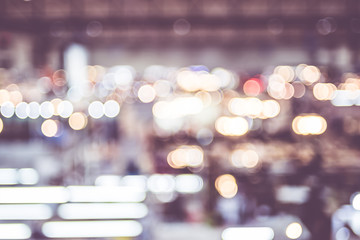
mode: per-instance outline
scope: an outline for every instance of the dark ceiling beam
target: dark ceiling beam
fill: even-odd
[[[84,30],[89,22],[94,21],[98,21],[103,25],[104,29],[114,30],[133,29],[162,30],[172,30],[174,22],[179,18],[167,17],[116,17],[94,18],[85,18],[76,17],[51,19],[35,17],[23,18],[13,18],[2,16],[0,19],[0,31],[43,33],[49,32],[55,24],[61,23],[66,31]],[[233,30],[257,30],[268,29],[269,20],[276,19],[283,25],[284,30],[288,29],[295,30],[315,30],[317,22],[324,17],[320,16],[296,16],[286,17],[273,15],[271,16],[249,17],[202,17],[194,16],[186,18],[191,25],[192,30],[203,29],[224,30],[222,29]],[[334,18],[337,26],[337,30],[349,30],[354,17],[348,16],[340,16]]]

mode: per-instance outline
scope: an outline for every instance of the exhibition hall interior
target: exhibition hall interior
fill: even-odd
[[[360,111],[360,19],[360,1],[356,0],[0,0],[0,239],[47,240],[51,239],[150,240],[360,240]]]

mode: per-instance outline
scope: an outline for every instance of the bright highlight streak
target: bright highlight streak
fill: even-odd
[[[4,125],[2,120],[0,117],[0,133],[3,131]]]
[[[84,96],[86,88],[87,78],[87,73],[86,69],[88,56],[87,51],[85,47],[79,44],[73,44],[68,47],[64,53],[65,70],[66,70],[69,87],[74,90],[73,95],[75,96],[74,100],[80,100]]]
[[[5,223],[7,224],[0,224],[0,239],[7,239],[5,240],[14,239],[26,239],[30,238],[32,233],[30,228],[25,224],[19,223],[13,223],[9,224]]]
[[[239,228],[232,227],[234,228],[229,228],[225,229],[222,233],[222,240],[237,240],[241,239],[248,240],[270,240],[274,239],[274,232],[272,228],[266,227],[237,227]]]
[[[70,199],[71,202],[142,202],[146,196],[145,192],[135,188],[131,187],[109,186],[70,186],[66,188],[69,190],[71,198]]]
[[[123,237],[135,237],[141,234],[143,230],[141,224],[136,221],[87,221],[65,222],[55,221],[53,222],[45,222],[42,228],[42,231],[45,236],[49,238],[90,238]]]
[[[9,204],[5,205],[0,205],[0,220],[44,220],[49,219],[53,216],[50,206],[42,204],[24,204],[26,205],[17,204],[7,205]]]
[[[68,204],[63,204],[59,206],[58,211],[60,218],[71,220],[69,219],[139,219],[145,217],[148,213],[148,209],[145,204],[139,203],[73,203],[75,204],[70,203]]]
[[[8,187],[0,188],[0,203],[63,203],[68,201],[68,193],[64,187],[57,186],[55,187],[15,187],[17,188],[12,187]]]

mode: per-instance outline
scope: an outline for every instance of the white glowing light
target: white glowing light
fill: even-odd
[[[15,108],[13,103],[8,101],[6,102],[4,102],[1,106],[0,111],[3,116],[3,117],[7,118],[11,118],[14,114],[15,112]]]
[[[166,97],[171,93],[172,87],[170,82],[169,81],[161,80],[157,80],[154,84],[154,86],[153,86],[156,92],[156,95],[160,97]]]
[[[228,228],[223,231],[222,234],[222,240],[237,240],[241,239],[262,240],[270,240],[274,239],[274,232],[272,228],[266,227],[237,227],[239,228],[231,227],[233,228]]]
[[[234,150],[231,155],[231,163],[236,167],[241,168],[245,167],[246,168],[253,168],[257,166],[259,162],[259,157],[257,152],[251,149],[243,150],[245,149],[236,149],[238,150]]]
[[[264,101],[263,102],[263,111],[262,113],[264,118],[273,118],[279,115],[280,111],[280,105],[277,101],[273,100],[266,100]]]
[[[295,76],[295,72],[292,67],[288,66],[278,66],[274,69],[274,73],[279,75],[283,77],[285,81],[290,82],[292,82],[293,81]]]
[[[120,186],[121,184],[121,177],[116,175],[101,175],[96,178],[95,183],[96,186]]]
[[[70,199],[71,202],[140,202],[144,200],[146,196],[145,192],[135,188],[131,187],[109,186],[69,186],[67,189],[69,190],[71,198]]]
[[[261,114],[263,110],[263,103],[260,99],[252,97],[248,97],[250,98],[233,98],[229,101],[228,108],[231,113],[240,116],[248,116],[254,118],[259,117]]]
[[[19,223],[3,223],[5,224],[0,224],[0,239],[7,239],[5,240],[14,239],[28,239],[30,238],[32,233],[30,228],[25,224]]]
[[[71,96],[75,96],[74,100],[80,100],[84,96],[86,89],[87,79],[87,60],[88,56],[87,51],[85,47],[79,44],[71,44],[66,50],[64,54],[64,61],[65,69],[69,86],[72,91]]]
[[[245,118],[239,117],[230,117],[222,116],[216,120],[215,125],[216,130],[221,134],[227,136],[241,136],[247,133],[249,129],[249,125]]]
[[[331,100],[335,97],[335,93],[337,89],[335,85],[331,83],[318,83],[314,85],[313,92],[314,97],[319,100]]]
[[[160,101],[154,104],[153,108],[152,110],[155,117],[161,119],[174,119],[184,117],[190,115],[194,115],[200,113],[203,109],[203,104],[202,100],[196,97],[181,97],[177,98],[172,101]]]
[[[10,168],[2,168],[4,169],[0,169],[0,185],[14,185],[20,183],[20,184],[31,185],[36,184],[38,181],[38,175],[36,171],[36,170],[29,168],[25,168],[17,170],[18,169]]]
[[[174,177],[170,175],[164,174],[155,174],[151,176],[150,176],[147,183],[148,188],[151,192],[156,193],[171,193],[175,191],[175,185],[176,185]]]
[[[1,205],[0,206],[0,220],[41,220],[50,219],[52,216],[52,210],[48,205],[40,204],[3,204]]]
[[[32,185],[37,184],[39,180],[39,176],[38,172],[35,169],[29,168],[18,169],[18,179],[19,183],[23,184],[24,185]]]
[[[332,105],[339,107],[346,106],[351,106],[355,104],[357,99],[360,95],[360,91],[358,90],[353,91],[349,90],[337,90],[334,92],[334,96],[331,100]]]
[[[290,204],[288,203],[295,204],[301,204],[305,203],[308,199],[310,191],[310,188],[306,186],[281,186],[277,189],[276,194],[276,199],[280,202]]]
[[[112,118],[116,117],[119,113],[120,111],[120,107],[119,103],[113,100],[108,100],[110,101],[105,102],[104,107],[104,113],[106,117]]]
[[[196,193],[202,190],[203,186],[203,180],[200,176],[192,174],[182,174],[175,177],[176,185],[176,191],[180,192],[181,193]]]
[[[219,77],[213,74],[209,74],[208,72],[197,72],[186,70],[182,70],[184,71],[180,71],[177,75],[177,82],[180,87],[184,90],[190,92],[194,92],[199,90],[210,91],[217,91],[221,86],[222,82]]]
[[[296,134],[307,135],[318,135],[322,134],[326,131],[327,127],[327,123],[325,119],[321,116],[314,114],[309,114],[311,115],[298,116],[293,120],[292,125],[293,130]]]
[[[103,78],[102,84],[105,89],[111,91],[113,91],[116,87],[116,74],[114,73],[107,73]]]
[[[161,202],[162,203],[167,203],[172,202],[176,199],[177,195],[175,192],[168,192],[166,193],[156,193],[154,194],[157,200]]]
[[[306,66],[301,72],[299,77],[304,83],[309,85],[319,80],[321,76],[321,73],[319,69],[315,66]]]
[[[58,107],[59,105],[62,101],[61,99],[57,98],[53,99],[51,101],[52,105],[53,103],[54,111],[54,115],[57,116],[59,115],[59,111]]]
[[[62,118],[66,118],[70,117],[74,110],[73,104],[70,102],[66,100],[61,102],[58,105],[57,109],[58,113]]]
[[[104,105],[99,101],[95,101],[91,103],[88,108],[89,115],[93,118],[98,119],[102,117],[105,113],[104,112]]]
[[[29,112],[28,114],[29,118],[33,119],[37,119],[40,115],[40,107],[39,103],[35,102],[31,102],[28,104]]]
[[[10,168],[2,168],[4,169],[0,169],[0,185],[13,185],[17,184],[17,173],[16,169]]]
[[[77,222],[71,221],[68,222],[64,221],[57,221],[52,222],[45,222],[42,228],[42,231],[45,236],[49,238],[100,238],[123,237],[135,237],[141,234],[143,230],[141,224],[136,221],[75,221]]]
[[[147,191],[147,177],[142,175],[129,175],[123,177],[123,185],[129,187],[133,187],[139,189],[143,191]]]
[[[178,111],[180,115],[181,116],[192,115],[197,114],[201,112],[203,108],[203,104],[201,100],[199,98],[195,97],[183,97],[181,98],[176,98],[172,103],[172,107],[175,109],[172,111]]]
[[[14,188],[8,187],[0,188],[0,203],[63,203],[68,201],[68,193],[64,187],[57,186],[55,187],[18,187]]]
[[[139,219],[145,217],[148,213],[148,209],[145,204],[139,203],[70,203],[68,204],[63,204],[59,206],[58,211],[60,217],[67,220],[74,219]]]
[[[337,240],[349,240],[350,238],[350,230],[348,228],[344,227],[340,228],[336,233],[335,238]]]
[[[299,223],[295,222],[290,224],[289,224],[286,229],[286,236],[291,239],[297,239],[302,235],[303,229],[302,231],[302,227]]]
[[[150,85],[144,85],[140,87],[138,91],[138,98],[139,98],[141,102],[145,103],[149,103],[153,101],[154,100],[156,96],[156,92],[154,88]]]
[[[117,66],[110,70],[115,73],[115,83],[121,88],[125,89],[129,87],[132,83],[134,80],[135,74],[135,70],[134,68],[130,66],[125,65],[123,66]]]
[[[24,102],[20,102],[20,103],[16,105],[15,113],[18,118],[23,119],[27,118],[30,110],[29,109],[28,104]]]
[[[54,114],[54,107],[52,103],[48,101],[43,102],[40,106],[40,114],[43,118],[48,119],[46,118],[51,118]]]
[[[214,68],[211,73],[218,77],[220,79],[221,85],[222,88],[229,87],[230,87],[235,84],[235,80],[234,75],[233,73],[223,68],[217,67],[219,68]]]
[[[356,193],[355,196],[352,197],[352,205],[354,209],[359,210],[360,210],[360,194],[358,193]]]

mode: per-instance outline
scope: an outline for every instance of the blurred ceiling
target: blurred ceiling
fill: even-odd
[[[228,0],[224,1],[212,0],[205,1],[201,0],[101,0],[79,0],[75,1],[67,0],[0,0],[0,30],[28,32],[35,33],[50,33],[56,31],[70,32],[83,30],[92,21],[98,21],[103,25],[105,38],[123,36],[124,32],[138,38],[148,35],[161,35],[160,39],[164,36],[169,37],[174,36],[173,27],[177,20],[184,19],[191,28],[191,34],[186,35],[188,39],[201,39],[207,43],[218,42],[233,45],[238,45],[245,42],[250,45],[254,40],[261,41],[263,37],[269,38],[274,37],[272,41],[293,42],[306,41],[302,36],[306,31],[311,39],[311,35],[331,36],[331,42],[342,42],[360,33],[360,19],[358,15],[360,4],[357,0],[321,0],[317,1],[303,0],[262,0],[242,1]],[[184,23],[180,22],[180,28],[184,28]]]

